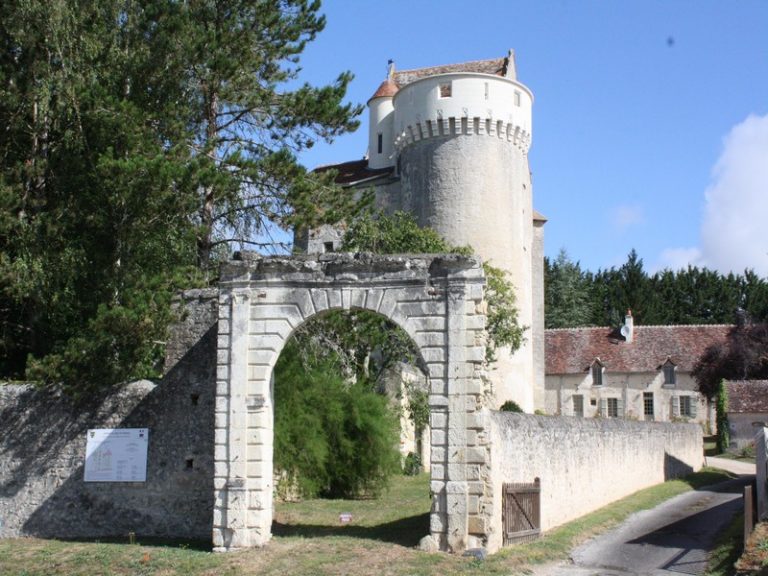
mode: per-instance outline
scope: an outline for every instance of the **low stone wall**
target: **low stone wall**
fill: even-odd
[[[695,424],[650,423],[615,419],[587,419],[571,417],[538,416],[494,411],[491,418],[492,452],[491,460],[495,498],[493,539],[501,540],[502,483],[532,483],[536,477],[541,480],[541,529],[545,531],[599,508],[643,488],[698,470],[703,464],[702,428]]]
[[[169,363],[167,375],[158,383],[143,381],[123,386],[85,404],[75,405],[67,398],[25,385],[0,385],[0,537],[32,536],[64,538],[126,536],[131,530],[139,536],[152,536],[211,539],[214,491],[213,482],[216,315],[205,292],[196,291],[182,299],[191,306],[174,334],[178,340],[171,343],[173,362]],[[86,436],[88,428],[149,428],[149,440],[146,483],[83,482]]]

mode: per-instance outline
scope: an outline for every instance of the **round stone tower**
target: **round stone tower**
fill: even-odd
[[[411,80],[394,92],[389,85],[383,92],[387,96],[375,98],[377,120],[375,134],[372,121],[370,159],[379,167],[396,162],[400,181],[400,207],[416,215],[421,225],[432,227],[453,245],[470,245],[483,259],[508,272],[516,291],[520,323],[528,328],[533,325],[533,279],[532,275],[533,223],[531,180],[527,154],[531,139],[531,114],[533,98],[531,91],[516,80],[512,54],[502,74],[460,71],[425,75]],[[513,399],[526,411],[533,411],[534,383],[531,333],[528,329],[523,347],[513,354],[501,349],[491,375],[497,405]],[[389,155],[385,139],[390,125],[393,129],[393,150]]]

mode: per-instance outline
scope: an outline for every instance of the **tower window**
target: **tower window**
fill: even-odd
[[[382,133],[378,133],[377,138],[377,150],[378,154],[381,154],[383,150],[383,137]]]
[[[440,83],[439,88],[439,93],[441,98],[448,98],[452,97],[452,82],[443,82],[445,83]]]
[[[521,106],[521,94],[519,91],[515,91],[514,94],[514,102],[515,106]]]
[[[486,101],[489,97],[489,84],[490,83],[486,82],[484,84],[484,94]]]
[[[324,242],[324,252],[326,253],[330,253],[334,251],[334,246],[333,242]]]

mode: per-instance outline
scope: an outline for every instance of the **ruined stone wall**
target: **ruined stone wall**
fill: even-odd
[[[216,308],[211,306],[210,293],[195,291],[186,294],[178,303],[186,309],[170,343],[166,376],[158,383],[142,381],[119,387],[100,397],[79,405],[64,397],[26,385],[0,385],[0,537],[32,536],[65,538],[86,537],[124,537],[133,530],[138,537],[151,536],[210,539],[213,513],[213,470],[216,325]],[[83,482],[86,436],[88,428],[149,428],[149,440],[146,483]]]
[[[590,512],[641,489],[700,469],[703,464],[702,429],[695,424],[648,423],[614,419],[587,419],[567,417],[538,416],[492,411],[492,451],[491,464],[495,486],[493,493],[500,498],[503,483],[532,483],[537,476],[541,481],[541,529],[547,530]],[[496,527],[501,527],[501,501],[494,505]],[[494,538],[501,538],[501,529],[494,530]]]

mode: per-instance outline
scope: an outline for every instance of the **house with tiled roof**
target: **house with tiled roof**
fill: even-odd
[[[654,326],[635,326],[629,311],[623,326],[617,329],[608,327],[545,330],[545,349],[546,365],[544,410],[548,413],[586,417],[614,417],[653,421],[671,421],[684,420],[705,423],[711,421],[711,412],[707,400],[698,392],[691,372],[697,360],[710,345],[724,341],[733,327],[728,325]]]
[[[749,446],[754,442],[754,438],[757,428],[761,428],[768,423],[768,380],[744,380],[740,381],[725,381],[728,398],[727,411],[728,417],[731,449],[739,449]]]
[[[368,100],[368,149],[362,159],[348,160],[315,169],[334,172],[336,181],[350,194],[373,193],[376,207],[385,212],[403,211],[413,214],[419,225],[432,228],[454,246],[471,246],[482,259],[507,272],[516,290],[519,323],[529,328],[523,345],[515,352],[500,350],[493,370],[489,371],[491,404],[496,408],[509,399],[532,413],[544,386],[543,245],[544,216],[533,210],[532,182],[527,152],[531,144],[533,93],[518,80],[514,54],[512,50],[504,57],[397,71],[391,61],[386,76]],[[338,250],[343,240],[343,226],[326,226],[312,230],[296,231],[294,246],[299,250],[313,255]]]

